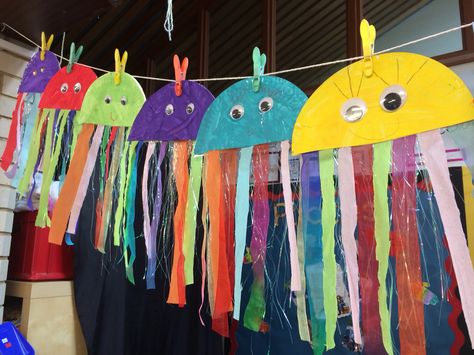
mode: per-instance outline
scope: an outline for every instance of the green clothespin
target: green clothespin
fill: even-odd
[[[260,87],[260,76],[263,75],[266,62],[266,56],[265,54],[261,54],[259,48],[255,47],[253,51],[252,57],[253,59],[253,79],[252,84],[253,90],[254,92],[258,92]]]
[[[83,50],[83,46],[82,45],[80,45],[76,52],[75,46],[75,42],[71,43],[70,50],[69,62],[67,65],[67,73],[70,73],[72,69],[73,64],[77,63],[81,55]]]

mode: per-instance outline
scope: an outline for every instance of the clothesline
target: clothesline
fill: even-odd
[[[380,51],[374,52],[374,55],[385,53],[410,45],[441,36],[464,28],[473,27],[474,31],[474,22],[471,22],[429,35],[410,41],[385,49]],[[358,60],[363,58],[363,56],[354,56],[356,57],[347,58],[325,62],[299,67],[264,73],[263,76],[277,75],[287,73],[310,69]],[[243,79],[252,78],[252,76],[233,76],[231,77],[203,78],[193,79],[187,79],[190,81],[202,82],[221,81],[241,80]],[[11,26],[4,22],[2,24],[2,33],[5,28],[8,28],[35,46],[39,48],[42,47],[25,35]],[[168,82],[173,82],[176,80],[164,78],[136,75],[132,75],[134,78],[139,79]],[[107,73],[112,71],[80,63],[82,65],[97,71]],[[69,62],[69,58],[66,58],[56,53],[54,53],[57,57]]]

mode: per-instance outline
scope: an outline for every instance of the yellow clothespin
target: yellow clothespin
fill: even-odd
[[[125,73],[125,68],[128,57],[128,55],[127,51],[124,51],[122,58],[120,58],[120,54],[118,49],[115,49],[114,58],[115,56],[115,70],[114,79],[115,85],[119,85],[121,81],[121,73]]]
[[[42,62],[45,58],[45,54],[47,50],[49,50],[52,44],[54,37],[54,36],[52,33],[49,37],[48,41],[46,41],[46,36],[44,32],[42,32],[41,35],[41,45],[40,58]]]
[[[370,77],[373,72],[373,63],[372,58],[374,51],[374,44],[376,36],[376,30],[374,26],[369,24],[367,20],[363,19],[360,25],[360,33],[362,41],[362,45],[364,60],[363,58],[364,66],[364,75]]]

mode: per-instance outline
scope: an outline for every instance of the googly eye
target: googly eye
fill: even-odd
[[[380,97],[380,104],[383,110],[387,112],[393,112],[399,109],[405,103],[407,98],[407,94],[405,90],[402,86],[398,85],[391,85],[383,91]]]
[[[68,85],[67,83],[63,83],[60,88],[60,90],[62,93],[66,93],[68,90]]]
[[[75,93],[79,93],[81,89],[81,85],[80,83],[76,83],[74,86],[74,91]]]
[[[186,108],[186,113],[188,114],[192,114],[194,111],[195,107],[193,103],[189,103]]]
[[[42,68],[41,66],[40,71],[42,74],[45,70],[45,68],[43,67]]]
[[[234,120],[239,120],[243,117],[244,113],[244,108],[242,105],[238,104],[239,105],[234,105],[231,109],[229,115],[230,113],[230,117]]]
[[[166,115],[169,115],[173,114],[174,110],[174,108],[172,104],[168,104],[165,108],[165,111]]]
[[[34,77],[35,76],[37,75],[37,71],[35,70],[34,69],[32,73]]]
[[[259,103],[259,110],[262,112],[267,112],[271,110],[273,106],[273,99],[269,97],[264,97]]]
[[[358,98],[353,98],[346,101],[342,106],[340,112],[341,115],[344,120],[351,123],[360,120],[364,116],[367,111],[367,107],[364,101]]]
[[[127,103],[127,98],[124,96],[122,96],[120,101],[123,106],[125,106]]]
[[[104,101],[106,104],[110,104],[111,102],[111,97],[110,96],[106,96],[104,99]]]

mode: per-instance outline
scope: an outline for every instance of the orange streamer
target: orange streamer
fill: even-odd
[[[174,216],[174,241],[173,262],[169,294],[167,302],[180,305],[178,307],[183,307],[186,302],[184,272],[184,263],[183,244],[186,206],[188,191],[188,187],[189,173],[188,168],[189,146],[188,141],[180,141],[174,143],[173,152],[173,173],[175,177],[178,197],[178,202]]]
[[[53,210],[51,226],[48,239],[50,243],[61,245],[66,230],[69,217],[76,194],[79,187],[79,183],[82,175],[87,158],[89,147],[89,142],[96,126],[89,124],[85,124],[82,129],[78,139],[65,181]]]
[[[212,329],[221,335],[226,337],[229,335],[228,314],[232,309],[232,296],[228,265],[226,237],[226,225],[224,207],[224,199],[222,173],[220,162],[220,153],[217,151],[212,151],[208,153],[207,178],[205,182],[209,208],[210,230],[210,246],[209,250],[211,257],[210,277],[212,277],[214,288],[214,312],[212,315]]]

